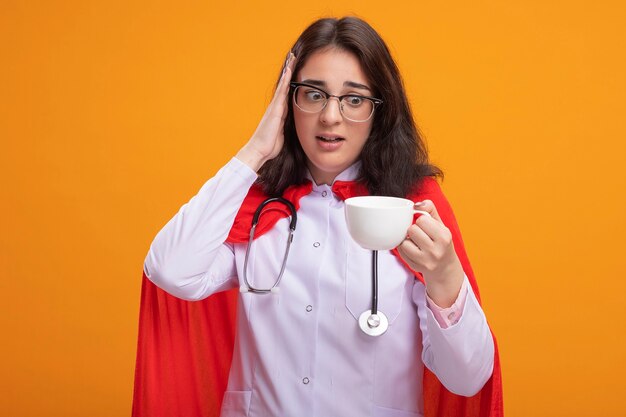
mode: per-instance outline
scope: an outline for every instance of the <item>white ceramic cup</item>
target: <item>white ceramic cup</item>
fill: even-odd
[[[396,247],[406,238],[408,229],[413,222],[414,214],[418,213],[431,216],[428,212],[414,209],[414,202],[408,199],[392,197],[376,196],[351,197],[345,200],[345,212],[348,229],[351,236],[361,247],[371,250],[390,250]]]

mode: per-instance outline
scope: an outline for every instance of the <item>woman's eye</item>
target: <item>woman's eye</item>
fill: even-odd
[[[319,91],[315,90],[311,90],[306,92],[307,99],[313,101],[318,101],[323,100],[324,96]]]
[[[362,97],[356,96],[348,96],[347,98],[346,96],[347,103],[351,106],[358,106],[362,104],[364,100]]]

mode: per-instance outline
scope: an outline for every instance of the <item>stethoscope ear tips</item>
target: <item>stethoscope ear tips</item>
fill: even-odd
[[[239,289],[240,293],[245,293],[249,292],[249,288],[245,285],[241,285]]]
[[[273,294],[278,294],[280,292],[280,288],[278,287],[275,287],[271,288],[270,292]]]

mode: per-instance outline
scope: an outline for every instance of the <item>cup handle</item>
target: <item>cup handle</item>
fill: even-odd
[[[430,217],[433,217],[428,212],[421,210],[415,210],[414,208],[413,213],[415,214],[419,214],[426,215]]]

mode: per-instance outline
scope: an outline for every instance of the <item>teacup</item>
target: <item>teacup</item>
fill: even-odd
[[[380,196],[363,196],[345,199],[345,212],[348,229],[351,236],[361,247],[371,250],[390,250],[396,247],[406,238],[408,229],[413,222],[414,214],[418,213],[430,216],[428,212],[414,209],[415,203],[409,199]]]

